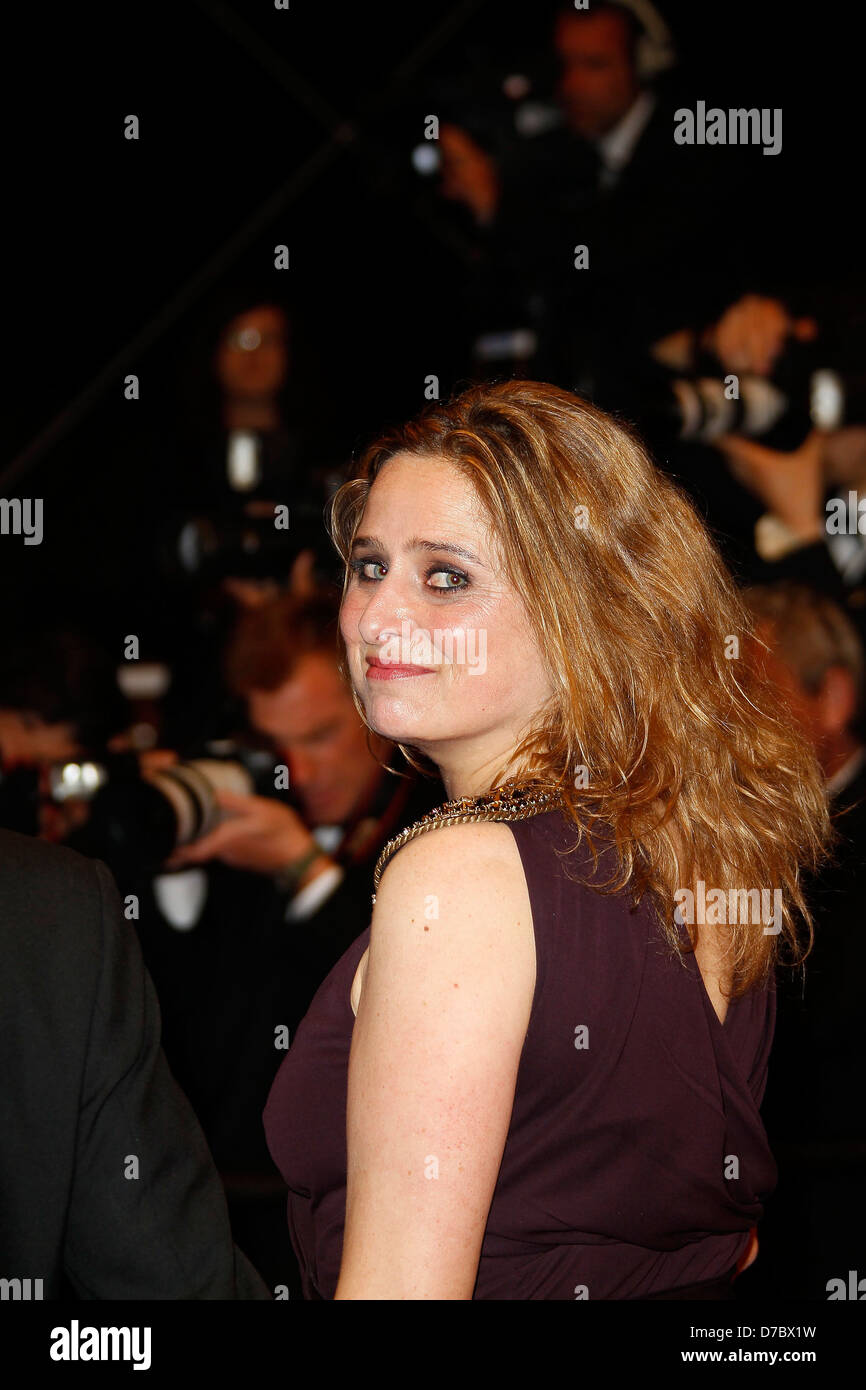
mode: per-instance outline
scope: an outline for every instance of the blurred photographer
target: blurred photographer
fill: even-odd
[[[170,664],[173,678],[163,714],[170,746],[187,748],[198,738],[222,738],[235,713],[222,686],[221,657],[240,602],[303,586],[307,578],[324,585],[337,574],[322,518],[324,505],[345,471],[338,413],[322,400],[322,375],[307,318],[298,304],[275,299],[273,285],[264,281],[226,283],[208,300],[175,351],[171,384],[166,386],[163,413],[145,447],[151,488],[139,530],[147,528],[150,563],[138,568],[149,577],[137,596],[130,630],[143,632],[143,646]]]
[[[477,102],[452,100],[439,130],[439,197],[467,214],[475,233],[483,282],[476,349],[478,371],[496,374],[508,370],[573,387],[615,408],[619,384],[650,341],[696,314],[711,315],[738,287],[747,256],[746,232],[738,210],[747,200],[755,215],[749,224],[748,257],[758,256],[756,190],[743,187],[752,176],[749,166],[674,142],[674,115],[685,96],[669,27],[649,0],[606,0],[587,9],[558,5],[545,56],[502,84],[507,93],[522,80],[528,100],[514,98],[509,137],[490,138]]]
[[[846,293],[844,308],[834,304],[832,286],[801,300],[817,311],[804,314],[782,299],[750,293],[729,306],[717,320],[702,329],[682,329],[653,344],[651,357],[667,374],[657,375],[631,411],[659,449],[667,453],[733,551],[739,567],[757,581],[797,578],[842,600],[866,581],[866,529],[858,499],[866,490],[866,373],[863,369],[863,311],[856,297]],[[719,452],[728,468],[716,466]]]

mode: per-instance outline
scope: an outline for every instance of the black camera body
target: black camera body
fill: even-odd
[[[239,795],[265,796],[296,806],[288,782],[288,769],[276,762],[273,752],[249,748],[231,741],[207,744],[201,755],[143,771],[137,755],[107,755],[105,759],[57,764],[51,770],[51,796],[57,803],[79,798],[90,802],[88,820],[65,841],[84,854],[105,859],[112,866],[121,865],[156,871],[175,850],[205,837],[230,815],[218,804],[218,791],[229,791]]]

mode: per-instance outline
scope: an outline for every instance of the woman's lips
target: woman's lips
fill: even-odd
[[[431,669],[418,666],[389,663],[382,663],[374,660],[368,661],[366,675],[368,680],[388,680],[399,679],[436,673]]]

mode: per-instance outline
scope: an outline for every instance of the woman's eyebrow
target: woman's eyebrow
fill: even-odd
[[[468,549],[450,543],[425,539],[417,537],[411,537],[405,545],[405,550],[421,550],[427,552],[447,553],[465,559],[482,567],[487,568],[483,561],[476,555]],[[357,536],[353,542],[352,549],[363,546],[382,551],[387,549],[379,537],[371,536]]]

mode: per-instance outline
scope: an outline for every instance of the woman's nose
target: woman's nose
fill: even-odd
[[[390,572],[370,590],[369,597],[360,614],[358,627],[362,639],[371,645],[379,644],[391,637],[400,635],[406,622],[412,625],[414,604],[407,582]]]

